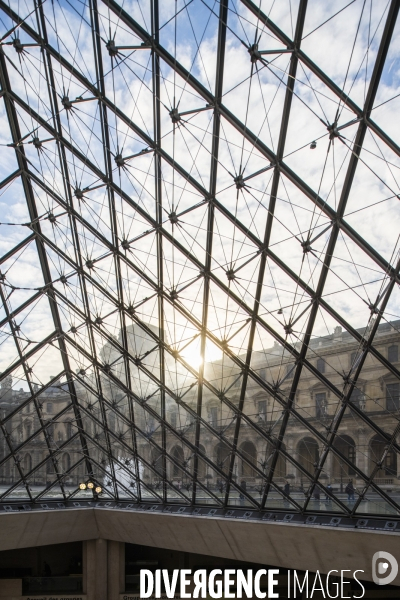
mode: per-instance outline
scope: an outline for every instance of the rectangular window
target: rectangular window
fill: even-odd
[[[362,391],[355,387],[352,392],[350,399],[353,404],[360,408],[360,400],[363,396]]]
[[[388,361],[392,363],[398,362],[398,346],[396,345],[390,345],[388,349]]]
[[[266,421],[266,414],[267,410],[266,409],[266,404],[267,406],[266,400],[262,400],[258,401],[258,410],[259,420],[262,421]]]
[[[398,410],[400,405],[399,398],[400,387],[399,383],[386,384],[386,406],[387,410],[393,412]]]
[[[319,417],[325,416],[327,413],[327,406],[326,393],[324,392],[322,393],[317,393],[315,394],[316,406],[316,416]]]
[[[172,412],[171,415],[171,423],[172,427],[176,428],[177,424],[177,414],[176,412]]]
[[[218,423],[218,408],[216,407],[212,407],[210,410],[210,420],[211,424],[213,427],[217,427]]]
[[[321,373],[325,373],[325,361],[323,358],[319,358],[317,361],[317,370]]]
[[[49,402],[46,405],[46,409],[48,414],[52,414],[53,412],[53,404]]]

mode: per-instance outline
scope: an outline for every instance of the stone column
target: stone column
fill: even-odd
[[[101,539],[97,539],[96,542],[96,593],[95,600],[108,600],[107,595],[107,585],[108,567],[107,569],[108,555],[107,548],[108,544],[107,540]]]
[[[108,573],[107,564],[107,540],[101,539],[85,541],[83,547],[83,587],[84,591],[87,595],[87,600],[108,600],[107,595],[107,577]]]
[[[101,539],[96,539],[83,542],[83,591],[87,596],[87,600],[119,600],[119,595],[125,591],[125,544],[123,543]]]
[[[107,600],[119,600],[119,595],[125,591],[125,545],[126,544],[114,541],[108,541],[108,591]]]

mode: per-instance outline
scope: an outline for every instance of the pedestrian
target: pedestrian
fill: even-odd
[[[326,501],[327,503],[331,503],[332,497],[331,499],[332,491],[332,486],[329,482],[326,488]]]
[[[352,480],[350,479],[345,489],[345,493],[347,493],[348,497],[348,502],[355,501],[355,488],[354,488]]]
[[[316,485],[314,489],[314,499],[318,501],[319,503],[320,499],[320,489],[318,485]]]
[[[241,491],[240,494],[240,504],[242,505],[244,502],[245,496],[243,492],[246,492],[247,486],[246,481],[244,480],[242,480],[240,484]]]
[[[290,495],[290,483],[287,481],[286,481],[283,489],[284,495],[284,506],[288,506],[289,505],[288,498]]]

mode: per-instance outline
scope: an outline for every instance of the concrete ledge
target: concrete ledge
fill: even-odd
[[[98,538],[99,536],[94,510],[59,510],[55,511],[41,511],[17,513],[0,513],[0,551],[5,550],[78,541]]]
[[[200,519],[188,516],[103,510],[98,522],[100,535],[108,539],[221,557],[293,569],[328,572],[332,569],[353,571],[360,569],[365,572],[358,577],[372,581],[372,558],[374,553],[381,550],[389,552],[400,560],[400,534],[363,530],[359,530],[269,522],[263,523],[255,523],[229,519],[212,518]],[[400,572],[392,584],[400,586]]]
[[[364,530],[350,530],[338,527],[268,522],[252,522],[226,518],[208,518],[141,511],[112,510],[104,508],[78,509],[51,511],[37,511],[29,513],[4,513],[0,515],[0,550],[37,546],[83,540],[105,539],[195,553],[294,569],[327,572],[333,569],[354,571],[363,570],[359,578],[372,581],[372,558],[374,553],[382,550],[391,553],[400,561],[400,533]],[[400,585],[400,572],[393,584]]]

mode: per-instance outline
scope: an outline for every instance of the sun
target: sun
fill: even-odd
[[[200,340],[195,341],[184,348],[180,354],[185,361],[191,366],[196,369],[199,369],[202,364],[202,358],[200,350]],[[205,362],[209,363],[223,359],[222,358],[222,350],[212,342],[207,339],[206,343],[205,358]]]

